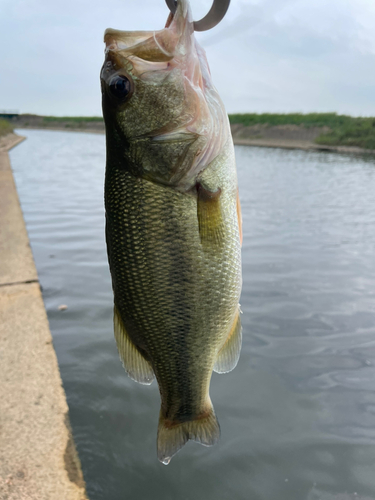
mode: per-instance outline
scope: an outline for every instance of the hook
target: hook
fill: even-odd
[[[194,21],[194,31],[206,31],[211,29],[217,25],[224,17],[228,9],[231,0],[214,0],[211,8],[207,15],[198,21]],[[165,0],[172,14],[174,14],[176,10],[177,6],[177,0]]]

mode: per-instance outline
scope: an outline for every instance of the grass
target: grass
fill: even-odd
[[[367,149],[375,149],[375,118],[353,118],[351,122],[343,125],[326,134],[322,134],[314,141],[319,144],[355,146]]]
[[[332,113],[311,113],[307,114],[297,113],[279,114],[265,113],[261,114],[253,113],[245,114],[230,114],[229,119],[232,124],[239,123],[245,126],[250,126],[260,124],[267,126],[286,125],[295,125],[308,128],[313,127],[327,127],[331,130],[321,135],[314,142],[324,145],[338,145],[355,146],[367,149],[375,149],[375,117],[354,117]],[[89,122],[103,123],[103,117],[71,117],[67,116],[63,117],[46,116],[42,117],[44,126],[53,125],[58,125],[71,129],[84,127]],[[11,126],[4,120],[0,120],[0,135],[12,131]],[[6,132],[3,131],[6,125],[11,128]]]
[[[14,131],[11,125],[7,120],[1,119],[0,120],[0,137],[3,136],[4,136]]]
[[[43,116],[43,121],[47,123],[52,122],[69,122],[75,124],[85,123],[90,122],[103,122],[103,118],[101,117],[63,117],[45,116],[44,118]]]
[[[65,117],[43,116],[43,125],[47,127],[50,125],[58,126],[75,129],[80,128],[84,128],[87,123],[103,123],[103,117],[85,117],[81,116],[75,117],[71,117],[65,116]]]
[[[251,114],[230,114],[229,117],[231,124],[240,123],[245,126],[249,126],[259,124],[265,124],[271,126],[291,124],[296,125],[302,125],[306,127],[320,127],[327,126],[331,128],[341,126],[351,119],[351,117],[334,113],[316,113],[304,114],[300,113],[278,114],[272,114],[268,113],[260,114],[255,113]]]
[[[270,113],[258,114],[232,114],[228,116],[232,124],[239,123],[248,126],[259,124],[271,126],[291,124],[306,127],[329,127],[332,131],[320,135],[315,141],[317,144],[355,146],[368,149],[375,149],[375,117],[353,117],[345,115],[339,115],[335,113],[316,113],[304,114],[300,113],[282,114],[268,114]]]

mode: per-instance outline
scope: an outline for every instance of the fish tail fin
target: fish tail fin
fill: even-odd
[[[184,422],[175,422],[165,419],[160,412],[157,441],[157,453],[159,461],[166,465],[168,465],[172,457],[186,444],[188,440],[193,440],[205,446],[211,446],[217,443],[220,437],[220,427],[212,405],[210,402],[210,409],[200,417],[196,419]]]

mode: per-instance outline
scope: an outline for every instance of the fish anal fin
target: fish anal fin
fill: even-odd
[[[162,412],[160,412],[157,441],[157,453],[159,461],[166,465],[168,465],[172,457],[186,444],[188,440],[193,440],[205,446],[211,446],[217,443],[220,437],[220,427],[213,409],[211,402],[210,402],[208,411],[203,413],[201,416],[195,419],[183,422],[173,422],[169,421],[163,417]]]
[[[203,186],[201,183],[197,183],[197,211],[199,227],[199,232],[202,245],[216,244],[220,245],[223,240],[224,234],[224,224],[221,206],[221,188],[219,188],[215,191],[212,191]]]
[[[242,342],[242,329],[240,317],[240,310],[238,307],[238,311],[234,320],[231,330],[227,339],[225,343],[219,352],[216,362],[214,366],[213,370],[218,373],[227,373],[233,370],[236,366],[238,362],[240,354]]]
[[[150,385],[155,377],[151,364],[147,361],[134,344],[129,337],[128,333],[126,331],[119,313],[115,305],[114,310],[114,332],[118,351],[125,370],[132,379],[137,382],[146,385]]]

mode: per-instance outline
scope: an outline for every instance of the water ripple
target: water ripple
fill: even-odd
[[[119,361],[112,332],[112,295],[104,238],[103,184],[105,156],[104,136],[97,135],[27,130],[28,139],[11,152],[12,164],[38,270],[70,410],[73,429],[91,499],[117,500],[123,497],[149,499],[204,498],[215,500],[239,499],[264,500],[373,500],[375,496],[375,265],[375,163],[373,157],[359,157],[325,153],[236,147],[244,230],[242,316],[244,331],[243,349],[237,369],[227,376],[213,374],[211,396],[222,427],[222,441],[211,450],[189,443],[168,468],[159,466],[154,453],[159,403],[157,386],[141,387],[127,378]],[[58,311],[59,304],[69,305],[65,312]]]

